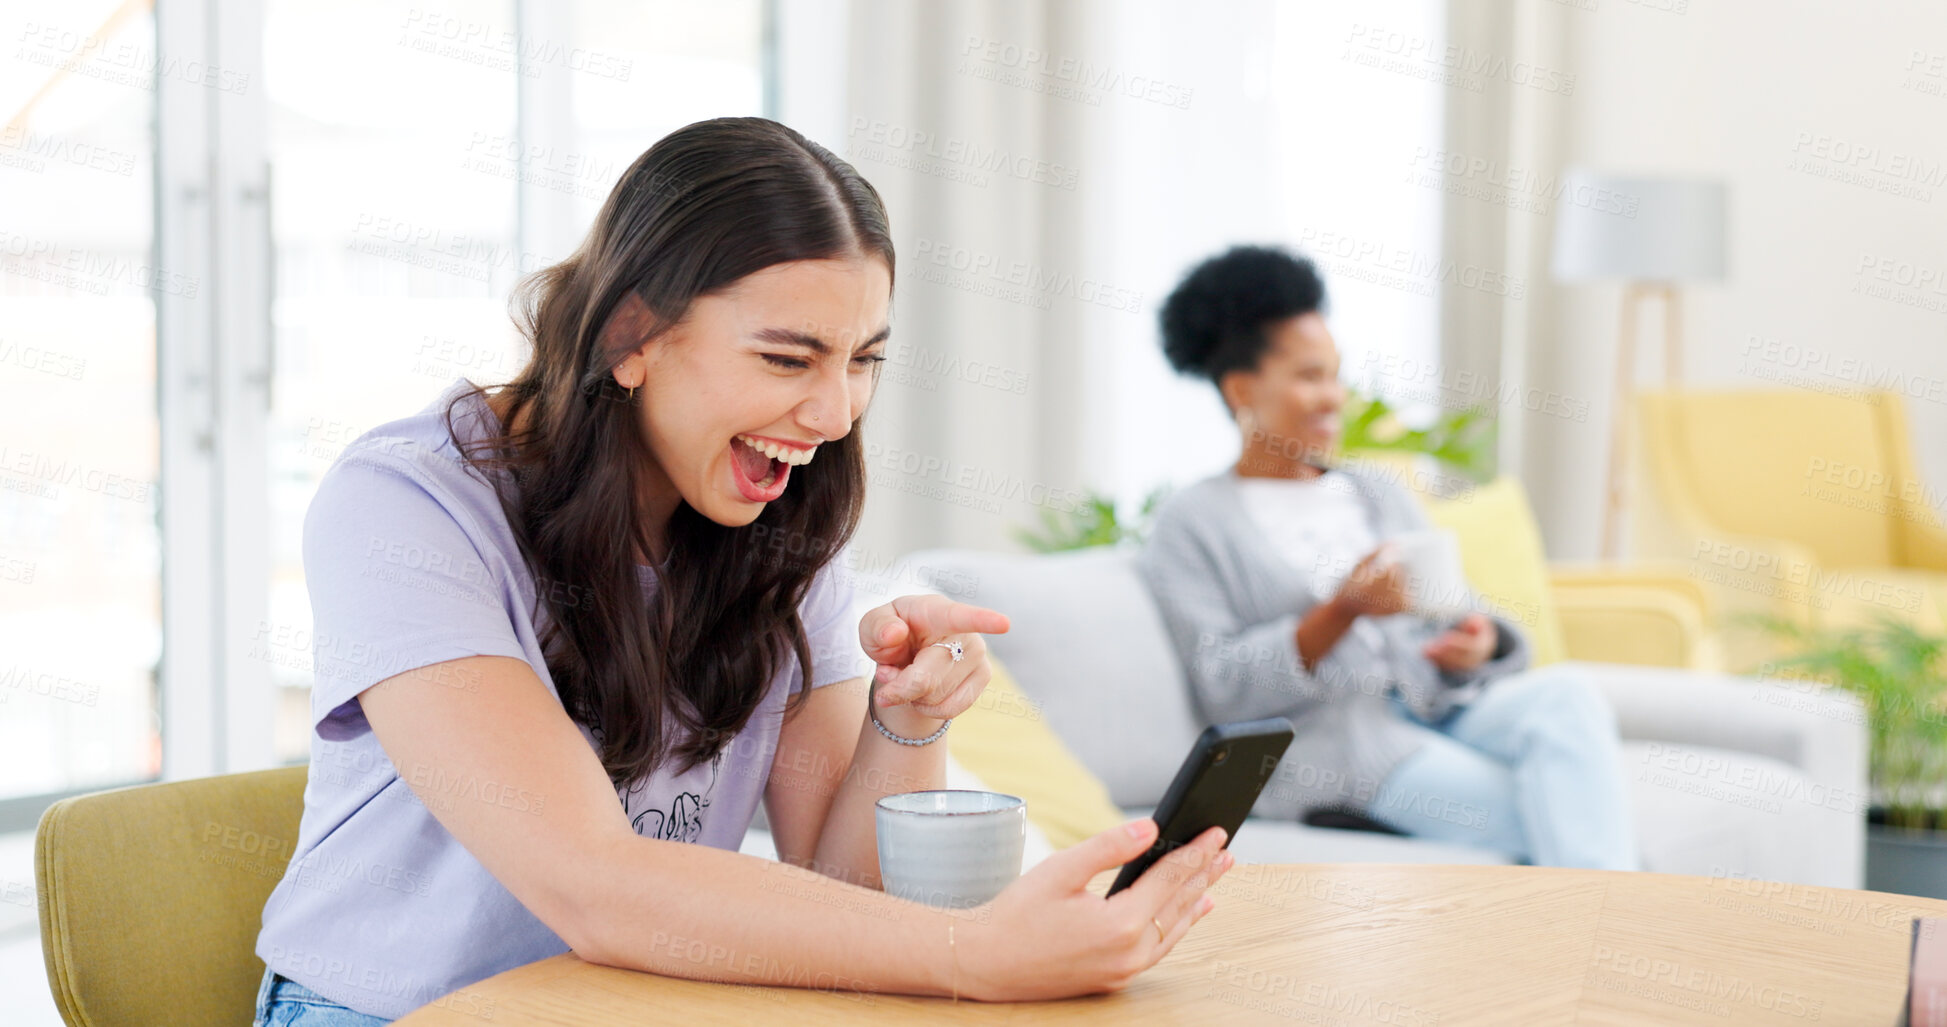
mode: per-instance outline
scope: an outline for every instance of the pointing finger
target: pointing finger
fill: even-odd
[[[950,634],[963,633],[1002,634],[1009,630],[1010,624],[1007,616],[989,609],[955,601],[942,596],[903,596],[893,600],[892,606],[922,641],[931,642]]]

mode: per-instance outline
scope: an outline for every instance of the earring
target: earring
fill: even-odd
[[[636,387],[631,385],[628,389],[628,397],[631,402],[633,401],[633,395]]]

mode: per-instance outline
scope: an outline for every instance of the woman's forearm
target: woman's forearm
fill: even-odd
[[[814,867],[821,872],[867,888],[880,889],[876,840],[876,801],[884,795],[945,787],[945,738],[923,746],[900,745],[884,737],[871,723],[868,715],[863,721],[853,760],[838,789],[817,844]],[[924,716],[904,705],[877,711],[888,729],[904,737],[919,738],[931,735],[943,721]]]
[[[1314,605],[1299,621],[1296,631],[1296,644],[1306,672],[1313,671],[1318,661],[1331,651],[1350,628],[1357,615],[1346,610],[1338,600],[1334,598]]]
[[[946,996],[952,988],[953,955],[948,946],[948,923],[956,921],[962,962],[970,932],[980,929],[965,918],[837,880],[806,868],[705,846],[630,836],[614,841],[588,870],[590,880],[609,882],[591,902],[580,957],[591,962],[692,979],[815,988],[868,1002],[871,991]]]

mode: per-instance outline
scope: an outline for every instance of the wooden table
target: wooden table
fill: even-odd
[[[1118,994],[1020,1005],[707,983],[593,965],[568,954],[521,967],[470,986],[468,1005],[428,1006],[398,1021],[401,1027],[559,1025],[789,1021],[794,1025],[870,1022],[1043,1022],[1357,1024],[1422,1027],[1480,1024],[1892,1024],[1905,990],[1912,915],[1947,916],[1947,901],[1738,879],[1542,868],[1356,864],[1242,865],[1211,889],[1219,903],[1166,958]],[[1114,873],[1105,871],[1090,887],[1104,893]]]

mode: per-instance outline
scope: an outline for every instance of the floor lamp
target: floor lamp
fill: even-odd
[[[1578,282],[1621,279],[1624,283],[1619,311],[1610,446],[1602,528],[1602,557],[1618,558],[1620,522],[1624,509],[1629,407],[1634,385],[1638,310],[1646,298],[1661,297],[1664,308],[1664,374],[1667,385],[1680,381],[1682,345],[1679,288],[1686,283],[1721,281],[1725,276],[1727,188],[1722,182],[1622,176],[1570,168],[1557,203],[1551,272],[1559,282]]]

